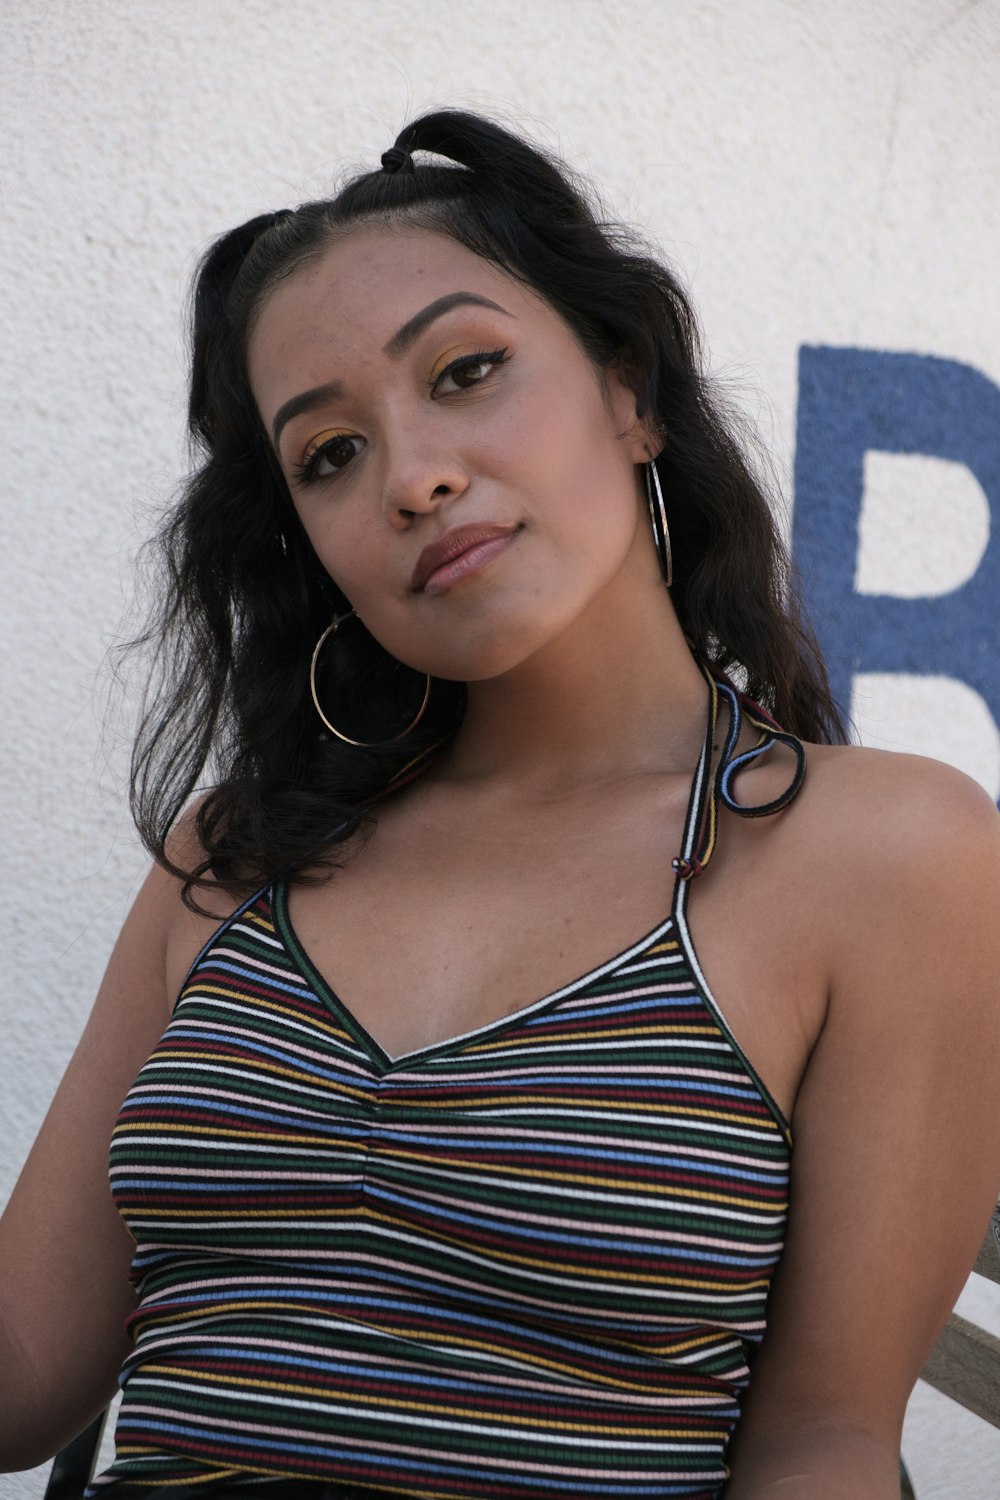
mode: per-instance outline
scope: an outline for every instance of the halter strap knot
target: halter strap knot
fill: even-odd
[[[700,660],[698,664],[710,687],[706,736],[696,775],[681,854],[672,863],[679,880],[686,882],[700,875],[709,862],[716,843],[719,803],[742,817],[763,817],[779,812],[791,803],[803,784],[806,765],[804,748],[798,738],[783,730],[764,708],[739,691],[723,672]],[[763,804],[746,804],[737,801],[732,788],[736,775],[774,748],[776,742],[785,745],[795,756],[795,768],[789,783],[778,796]],[[729,725],[714,774],[712,760],[716,738],[720,698],[725,700],[729,710]],[[735,754],[745,720],[760,732],[757,742],[739,754]]]

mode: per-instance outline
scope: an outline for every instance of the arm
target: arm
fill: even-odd
[[[175,975],[187,949],[193,957],[194,927],[206,928],[180,905],[177,883],[157,868],[147,878],[116,944],[92,1014],[0,1222],[0,1470],[23,1468],[42,1462],[86,1425],[115,1392],[118,1369],[129,1348],[122,1324],[135,1303],[127,1275],[134,1245],[114,1207],[108,1186],[107,1157],[110,1135],[121,1102],[166,1025],[173,995],[167,973]]]
[[[822,868],[817,871],[817,933],[829,974],[829,1008],[796,1102],[791,1214],[785,1253],[770,1297],[768,1331],[753,1373],[746,1412],[735,1443],[726,1500],[898,1500],[898,1440],[909,1393],[974,1260],[1000,1179],[1000,1002],[1000,821],[985,795],[958,774],[929,762],[882,756],[862,762],[860,784],[841,788],[830,802],[853,810],[841,828],[825,819]]]

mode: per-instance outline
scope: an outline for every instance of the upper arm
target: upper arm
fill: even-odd
[[[849,825],[830,836],[829,868],[816,870],[828,914],[818,941],[828,947],[829,1003],[795,1106],[792,1193],[786,1246],[769,1301],[767,1334],[755,1369],[736,1464],[771,1436],[813,1424],[849,1428],[895,1445],[910,1390],[975,1258],[1000,1178],[1000,820],[980,789],[943,766],[892,757],[895,767],[876,766],[873,785],[863,785]]]
[[[127,1275],[134,1245],[109,1196],[107,1159],[110,1136],[121,1103],[167,1023],[171,998],[166,979],[169,952],[184,921],[176,881],[154,868],[140,892],[116,944],[90,1017],[0,1223],[0,1468],[23,1467],[41,1460],[77,1431],[110,1397],[127,1344],[123,1323],[135,1300]]]

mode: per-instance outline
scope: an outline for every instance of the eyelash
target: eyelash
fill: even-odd
[[[344,442],[348,442],[356,435],[348,433],[338,433],[315,448],[300,462],[295,463],[292,467],[295,481],[301,488],[321,480],[334,477],[330,475],[318,475],[316,471],[323,458],[334,445]]]
[[[338,433],[310,452],[302,462],[293,465],[293,472],[296,483],[301,487],[333,477],[332,475],[318,475],[316,471],[325,454],[337,443],[350,441],[354,434]],[[481,351],[454,359],[429,383],[432,393],[446,377],[462,369],[486,364],[498,367],[507,361],[508,351],[504,348],[489,352]],[[464,389],[473,389],[489,377],[484,376],[483,379]]]
[[[461,356],[450,362],[435,378],[431,385],[433,391],[445,377],[462,368],[473,368],[477,365],[486,364],[497,366],[506,362],[508,354],[507,348],[503,348],[490,352],[480,351],[470,355]]]

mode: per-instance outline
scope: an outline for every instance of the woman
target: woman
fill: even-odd
[[[124,1359],[117,1456],[97,1495],[538,1497],[599,1495],[878,1500],[898,1494],[898,1437],[907,1396],[974,1256],[1000,1175],[1000,1117],[995,1100],[1000,849],[995,811],[979,788],[940,764],[846,748],[811,636],[795,611],[767,502],[699,375],[692,316],[674,278],[595,214],[564,172],[501,128],[446,111],[410,124],[381,163],[330,201],[254,220],[212,247],[196,285],[191,421],[205,458],[169,528],[161,679],[136,750],[137,818],[157,862],[121,934],[94,1012],[2,1224],[3,1457],[8,1468],[39,1462],[107,1400]],[[210,762],[214,788],[184,813]]]

